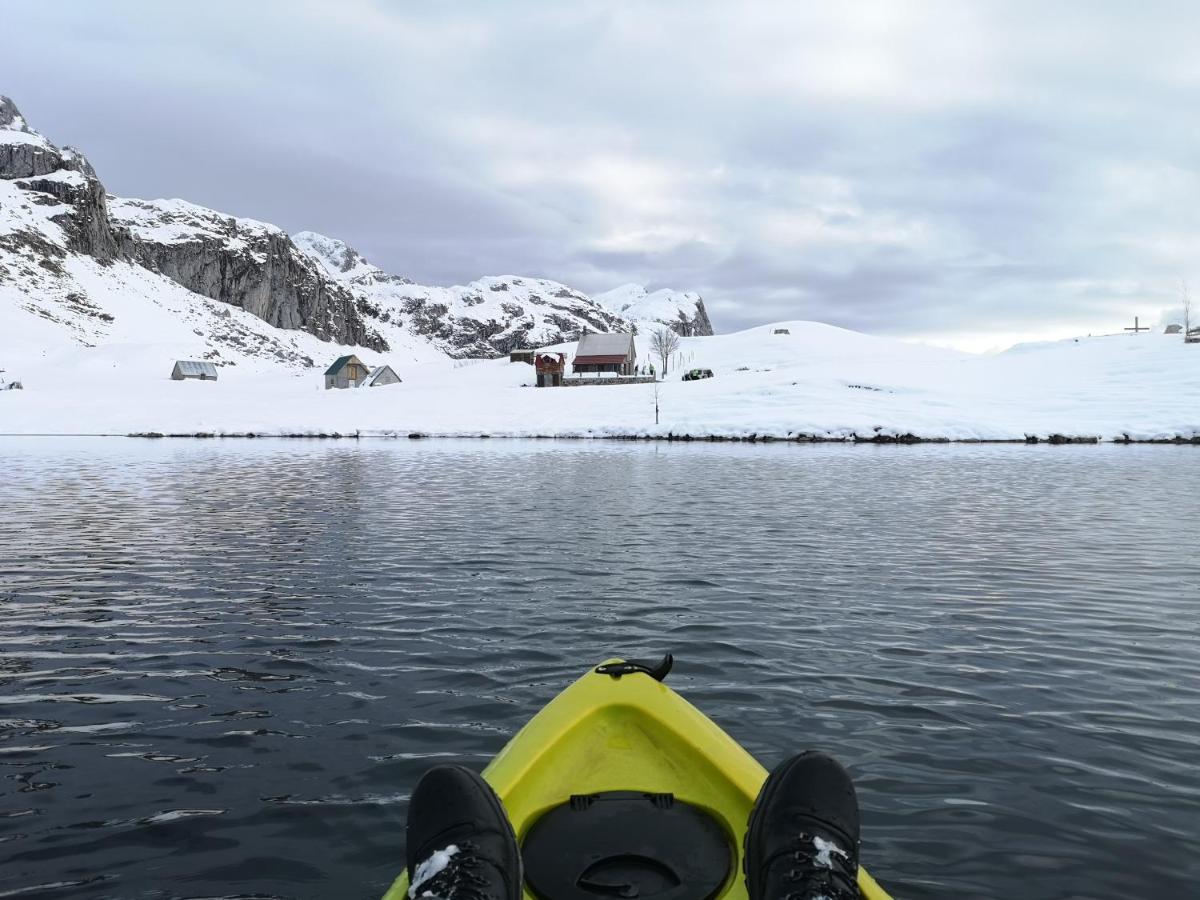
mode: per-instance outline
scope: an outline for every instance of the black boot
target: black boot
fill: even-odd
[[[810,750],[781,763],[766,780],[751,812],[745,842],[745,871],[749,900],[860,900],[857,883],[860,825],[856,795],[850,776],[834,759],[822,753]]]
[[[514,832],[499,798],[477,773],[458,766],[441,766],[428,770],[422,777],[411,797],[407,823],[409,898],[429,897],[444,900],[521,900],[522,888],[521,860]]]

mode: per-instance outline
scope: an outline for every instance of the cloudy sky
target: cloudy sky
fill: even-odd
[[[47,137],[85,150],[112,194],[183,198],[218,209],[343,238],[382,267],[428,283],[461,283],[485,274],[537,274],[595,292],[629,281],[701,291],[720,332],[780,319],[816,319],[860,330],[982,349],[1024,339],[1118,330],[1136,315],[1160,323],[1186,277],[1200,290],[1200,3],[1084,2],[667,2],[289,3],[56,2],[6,5],[0,87]]]

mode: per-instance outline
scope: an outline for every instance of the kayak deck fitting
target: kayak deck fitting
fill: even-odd
[[[742,871],[743,838],[750,810],[767,773],[757,761],[705,715],[660,681],[672,665],[670,655],[655,666],[615,658],[588,672],[554,698],[513,737],[482,773],[502,800],[521,846],[526,870],[525,897],[531,900],[640,900],[747,900]],[[864,900],[890,900],[889,896],[860,865],[857,883]],[[401,874],[383,900],[407,899],[407,875]]]

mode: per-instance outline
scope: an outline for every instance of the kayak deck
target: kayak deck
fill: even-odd
[[[707,812],[726,830],[734,860],[728,880],[717,896],[726,900],[747,900],[742,873],[742,838],[753,802],[767,774],[761,765],[711,720],[667,686],[642,673],[615,677],[590,671],[558,695],[518,732],[481,774],[501,798],[521,844],[538,818],[573,795],[620,791],[668,793]],[[857,877],[864,900],[889,900],[888,895],[861,866]],[[400,900],[407,896],[407,877],[402,873],[383,900]]]

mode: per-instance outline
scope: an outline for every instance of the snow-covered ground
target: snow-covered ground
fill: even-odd
[[[178,311],[164,310],[164,323],[145,326],[173,338],[152,342],[110,334],[108,342],[90,349],[62,340],[62,328],[27,318],[24,332],[14,336],[0,319],[0,380],[22,380],[26,390],[0,393],[0,434],[132,433],[389,434],[528,436],[750,436],[837,438],[910,435],[930,439],[1020,440],[1030,435],[1141,439],[1200,438],[1200,345],[1185,345],[1178,336],[1122,335],[1018,346],[999,355],[980,356],[868,336],[812,322],[776,323],[733,334],[681,339],[681,359],[657,389],[661,420],[655,425],[655,384],[536,390],[532,366],[503,360],[467,361],[341,348],[295,332],[278,332],[323,365],[302,370],[256,359],[221,368],[218,382],[171,382],[168,376],[174,359],[188,357],[191,347]],[[404,381],[397,386],[324,391],[321,368],[342,352],[356,352],[368,364],[390,363]],[[680,382],[683,369],[711,367],[716,377],[698,382]],[[649,361],[647,339],[638,338],[639,361]]]

